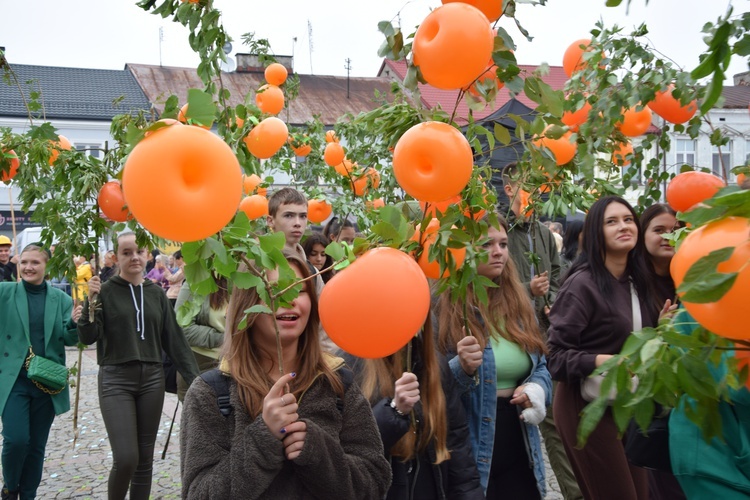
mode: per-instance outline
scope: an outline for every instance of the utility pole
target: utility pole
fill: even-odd
[[[292,50],[292,73],[294,73],[294,65],[295,61],[294,57],[295,51],[296,41],[297,43],[297,38],[296,36],[291,40],[293,41]]]
[[[345,59],[346,64],[345,68],[347,72],[347,99],[351,98],[350,97],[350,78],[351,64],[351,60],[352,59],[349,58]]]
[[[162,43],[164,38],[163,31],[163,27],[159,26],[159,53],[160,63],[159,65],[161,68],[162,64]]]
[[[313,72],[312,58],[313,46],[313,40],[312,25],[308,18],[308,37],[309,43],[310,65],[310,73],[312,76]]]

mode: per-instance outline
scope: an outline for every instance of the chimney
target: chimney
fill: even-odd
[[[237,65],[236,72],[241,73],[263,73],[265,68],[261,61],[260,57],[256,54],[248,54],[236,53]],[[277,62],[283,65],[291,75],[293,72],[293,56],[277,55],[275,57]]]
[[[750,86],[750,70],[742,73],[736,74],[733,77],[735,87],[736,86]]]

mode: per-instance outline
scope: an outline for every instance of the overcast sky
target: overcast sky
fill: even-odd
[[[122,69],[126,63],[152,64],[170,66],[197,66],[198,58],[189,49],[187,28],[140,10],[132,0],[0,0],[0,46],[5,46],[9,63],[108,69]],[[232,54],[245,51],[241,43],[242,33],[255,32],[258,38],[268,38],[276,55],[295,55],[295,70],[300,73],[346,75],[345,60],[351,58],[351,75],[356,76],[375,76],[381,63],[377,50],[383,39],[376,26],[380,20],[392,20],[408,33],[435,7],[440,5],[440,0],[279,0],[273,1],[243,0],[215,0],[215,6],[222,11],[225,28],[234,40]],[[629,28],[644,22],[649,25],[651,45],[689,71],[698,64],[698,56],[705,48],[700,31],[704,23],[713,22],[725,12],[730,2],[726,0],[650,0],[633,0],[627,15],[625,5],[607,9],[604,0],[547,0],[547,6],[518,5],[516,17],[535,39],[527,43],[511,19],[503,18],[500,23],[520,45],[515,55],[520,63],[560,65],[565,48],[576,39],[585,38],[600,18],[609,26],[616,24]],[[747,61],[734,57],[728,76],[748,70]],[[734,0],[735,14],[748,10],[749,0]],[[159,27],[164,29],[160,56]],[[308,31],[308,22],[312,29],[312,38]]]

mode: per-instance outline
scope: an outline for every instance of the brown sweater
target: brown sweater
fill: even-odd
[[[271,434],[260,415],[255,418],[250,417],[239,400],[235,381],[230,382],[230,400],[234,411],[228,418],[220,415],[215,392],[200,376],[186,393],[181,426],[181,451],[182,497],[186,499],[318,499],[339,498],[376,499],[383,498],[391,482],[391,467],[385,457],[381,440],[369,403],[354,383],[350,385],[343,399],[343,411],[337,409],[336,396],[329,384],[320,378],[302,395],[298,412],[301,420],[307,422],[307,434],[301,454],[294,460],[286,460],[282,443]]]
[[[595,359],[598,354],[617,354],[632,330],[632,308],[630,287],[627,274],[618,280],[611,275],[611,293],[603,297],[589,269],[582,269],[568,277],[560,289],[549,316],[551,325],[548,331],[548,343],[550,350],[547,360],[547,367],[554,380],[563,381],[578,381],[588,376],[595,370]],[[644,328],[654,326],[658,319],[653,307],[641,300],[642,324]]]

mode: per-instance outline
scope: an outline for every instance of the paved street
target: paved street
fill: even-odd
[[[113,461],[106,432],[98,406],[96,349],[87,349],[83,354],[79,416],[80,433],[74,447],[73,442],[73,410],[56,419],[51,430],[42,482],[38,491],[38,498],[42,500],[53,499],[106,499],[108,473]],[[152,499],[180,499],[179,448],[179,411],[171,436],[166,459],[161,458],[177,400],[175,395],[167,394],[156,445]],[[562,499],[556,482],[548,467],[548,500]],[[78,353],[74,347],[67,352],[68,366],[72,366],[77,361]],[[76,395],[74,388],[71,392],[71,409]]]

